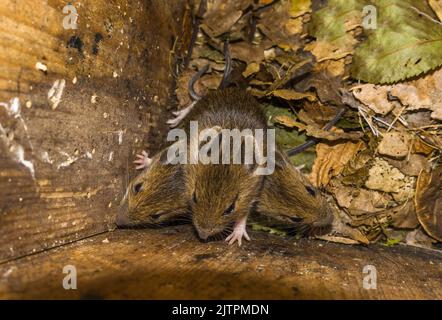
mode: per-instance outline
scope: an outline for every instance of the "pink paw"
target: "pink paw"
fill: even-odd
[[[231,245],[237,241],[238,241],[238,245],[241,246],[243,236],[246,240],[250,241],[251,240],[246,230],[246,218],[243,218],[236,223],[233,232],[224,240],[230,244]]]
[[[176,117],[168,120],[167,123],[171,128],[178,126],[179,124],[187,115],[192,109],[196,103],[196,101],[195,101],[190,104],[190,105],[183,109],[179,111],[174,111],[173,114]]]
[[[148,157],[148,153],[146,151],[142,151],[142,153],[141,154],[137,154],[136,156],[138,159],[133,162],[136,164],[136,169],[138,170],[147,168],[152,163],[152,159]]]

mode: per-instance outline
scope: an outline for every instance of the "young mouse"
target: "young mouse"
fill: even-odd
[[[233,232],[225,239],[232,245],[236,240],[240,246],[243,238],[250,240],[246,230],[247,217],[252,205],[256,199],[263,176],[257,174],[258,164],[218,164],[197,162],[196,164],[189,164],[185,166],[186,189],[190,202],[190,206],[192,213],[192,220],[200,238],[205,239],[226,232],[233,226]],[[197,121],[199,132],[209,128],[228,129],[236,129],[240,131],[247,129],[262,129],[266,135],[267,122],[263,112],[258,103],[252,96],[243,90],[232,88],[212,91],[198,101],[186,117],[185,129],[189,134],[188,126],[191,121]],[[267,151],[265,146],[263,152]]]
[[[290,161],[285,153],[278,150],[275,155],[276,159],[276,165],[273,174],[265,176],[257,204],[255,210],[258,214],[278,222],[278,225],[301,230],[305,232],[309,231],[325,229],[330,226],[333,220],[333,212],[326,200],[321,194]]]
[[[138,159],[134,162],[138,165],[136,169],[144,169],[141,173],[130,182],[120,206],[116,221],[117,226],[122,227],[141,225],[156,225],[188,214],[188,199],[184,197],[185,192],[184,179],[184,171],[181,165],[174,165],[166,162],[167,148],[161,151],[150,160],[144,150],[142,155],[137,155]]]

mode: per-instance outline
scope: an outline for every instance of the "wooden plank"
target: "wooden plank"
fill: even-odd
[[[58,299],[77,298],[208,299],[442,299],[442,257],[439,253],[408,247],[386,247],[375,245],[369,247],[342,245],[315,240],[284,238],[260,232],[251,232],[252,240],[241,247],[226,245],[223,241],[203,243],[198,240],[189,225],[158,229],[134,230],[119,230],[4,264],[0,266],[0,298],[53,298]],[[65,265],[74,265],[77,270],[77,290],[66,290],[61,286],[64,275],[62,271]],[[374,265],[377,270],[377,289],[367,290],[362,287],[365,265]]]
[[[128,176],[133,175],[132,163],[135,153],[145,149],[157,150],[166,129],[165,123],[172,85],[169,51],[179,31],[184,2],[157,0],[130,5],[125,1],[83,1],[77,4],[80,24],[77,30],[62,29],[64,1],[13,1],[5,0],[0,5],[0,51],[1,74],[0,79],[0,144],[0,262],[43,250],[98,233],[112,228],[117,206],[121,198]],[[57,79],[66,81],[59,105],[54,110],[48,100],[48,93]],[[45,73],[35,68],[37,61],[45,64],[49,70]],[[21,147],[25,158],[19,159]],[[13,109],[19,105],[19,111]]]

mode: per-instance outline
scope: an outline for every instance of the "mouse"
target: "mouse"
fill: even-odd
[[[264,176],[257,173],[257,169],[261,167],[259,163],[246,164],[242,161],[238,164],[218,164],[210,163],[206,164],[199,162],[185,165],[185,182],[187,195],[190,200],[189,206],[192,213],[192,221],[199,236],[203,240],[230,233],[225,240],[231,245],[237,241],[240,246],[243,238],[250,240],[246,227],[247,217],[258,195],[259,187]],[[197,123],[199,132],[208,128],[215,128],[220,132],[224,129],[236,129],[240,131],[247,129],[263,129],[264,135],[266,134],[267,124],[266,118],[260,105],[254,97],[243,89],[231,87],[212,91],[197,101],[187,116],[185,121],[182,125],[189,135],[189,123],[193,121]],[[266,145],[262,151],[266,153]]]
[[[135,160],[136,168],[141,171],[129,184],[119,207],[116,219],[116,226],[121,227],[148,226],[159,225],[174,220],[191,220],[188,217],[188,199],[185,198],[184,171],[182,166],[178,164],[170,164],[167,160],[167,147],[158,153],[153,158],[149,158],[147,152],[143,151]]]
[[[286,153],[277,148],[275,154],[275,168],[272,174],[265,176],[255,208],[254,213],[275,222],[276,225],[292,231],[300,231],[302,235],[322,233],[328,229],[332,224],[334,217],[333,210],[319,190],[313,186],[294,164],[291,163]]]

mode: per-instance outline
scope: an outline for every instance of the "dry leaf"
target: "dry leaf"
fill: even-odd
[[[391,226],[397,228],[412,229],[416,228],[419,224],[416,214],[414,205],[411,200],[403,205],[398,206],[389,210],[388,213],[391,217]]]
[[[365,184],[366,188],[395,194],[392,195],[398,200],[404,201],[412,197],[414,193],[414,188],[413,188],[415,179],[411,177],[407,177],[396,168],[392,166],[384,159],[376,157],[372,166],[369,170],[369,176]]]
[[[298,122],[292,117],[284,115],[274,116],[274,121],[280,124],[289,128],[297,127],[301,125],[303,125],[302,124]]]
[[[403,104],[408,106],[407,110],[412,110],[427,109],[432,111],[431,117],[438,120],[442,120],[442,93],[440,89],[442,86],[442,68],[436,71],[416,80],[405,83],[396,84],[391,89],[391,94],[399,99]]]
[[[302,92],[309,90],[313,87],[318,95],[320,101],[325,104],[331,103],[335,105],[341,105],[341,97],[339,93],[339,88],[342,87],[342,78],[332,76],[328,71],[324,70],[320,70],[312,73],[304,80],[302,80],[296,84],[295,89]],[[333,115],[327,118],[328,121],[332,119],[337,112],[334,108],[331,108],[327,105],[326,107],[321,105],[314,104],[313,108],[323,113],[333,113]],[[309,113],[313,112],[312,108],[310,108]],[[307,108],[304,106],[305,110]]]
[[[419,221],[425,230],[430,236],[439,241],[442,241],[442,166],[438,166],[430,173],[422,171],[418,178],[416,186],[416,194],[415,199],[416,211]]]
[[[249,0],[223,1],[225,0],[215,0],[213,1],[208,1],[207,8],[201,28],[208,34],[213,38],[218,36],[231,30],[232,26],[238,21],[242,14],[245,9],[253,4],[253,1]]]
[[[316,236],[315,238],[326,241],[331,242],[345,244],[350,245],[354,244],[358,244],[360,243],[359,241],[343,237],[338,236],[324,235],[322,236]],[[368,239],[366,244],[370,243],[369,242]]]
[[[388,158],[384,158],[387,162],[400,170],[404,174],[410,176],[415,176],[417,177],[422,170],[429,170],[429,163],[427,159],[423,156],[418,154],[410,154],[406,159],[402,160],[397,160]]]
[[[430,248],[432,247],[432,243],[433,243],[437,242],[426,234],[419,228],[419,229],[414,230],[409,232],[406,237],[406,244],[409,245],[419,247]]]
[[[264,53],[264,48],[260,46],[252,46],[245,42],[240,42],[236,43],[233,43],[230,45],[231,49],[231,57],[245,62],[249,64],[253,62],[260,64],[265,58]]]
[[[203,92],[207,92],[207,89],[209,89],[213,90],[218,89],[222,79],[222,74],[219,74],[213,73],[211,74],[207,74],[201,77],[199,81],[204,88],[202,88]]]
[[[369,244],[369,241],[365,235],[361,233],[358,229],[347,226],[344,222],[342,222],[343,218],[342,220],[339,216],[334,219],[332,226],[332,233],[335,234],[339,234],[343,236],[348,237],[354,240],[364,244]],[[345,243],[345,242],[344,238],[338,237],[333,238],[333,235],[331,239],[329,237],[330,241],[336,240],[334,241],[344,241],[340,243]]]
[[[385,133],[381,141],[378,146],[377,150],[380,154],[390,156],[394,158],[401,158],[405,157],[409,153],[410,147],[410,138],[407,133],[403,132],[399,132],[393,131],[395,132],[389,132]]]
[[[364,132],[344,132],[343,130],[339,129],[333,129],[329,131],[326,131],[319,128],[315,126],[310,125],[306,125],[304,129],[305,129],[307,135],[310,136],[330,141],[343,140],[358,140],[364,136]]]
[[[302,19],[296,19],[300,22],[295,22],[291,21],[289,12],[291,5],[290,1],[280,1],[260,14],[260,18],[257,27],[271,42],[273,47],[275,45],[285,50],[289,50],[296,51],[300,46],[300,38],[296,34],[302,32]]]
[[[354,210],[357,212],[379,212],[384,211],[388,204],[389,204],[390,198],[385,194],[377,191],[364,189],[359,189],[348,187],[338,183],[333,184],[332,192],[334,196],[340,207],[346,208],[350,210]]]
[[[288,35],[298,34],[302,32],[303,30],[303,22],[301,18],[297,18],[299,19],[292,19],[288,20],[285,24],[285,28],[287,32]]]
[[[425,143],[420,139],[415,139],[412,146],[412,152],[414,153],[418,153],[426,155],[428,155],[434,150],[432,147]]]
[[[356,155],[356,153],[364,146],[363,142],[347,142],[345,143],[331,145],[320,143],[316,146],[316,150],[317,156],[312,169],[309,179],[316,187],[323,187],[327,185],[332,177],[340,174],[344,168],[345,164]]]
[[[286,100],[300,100],[305,98],[309,100],[310,101],[314,101],[316,100],[316,96],[312,94],[308,93],[303,93],[288,89],[282,89],[278,90],[275,90],[271,92],[272,95],[278,97],[282,98]]]
[[[353,88],[353,96],[377,114],[386,115],[394,108],[394,104],[388,100],[387,95],[390,89],[390,86],[381,86],[370,84],[364,84]]]
[[[337,60],[327,60],[316,64],[315,67],[315,71],[318,72],[322,72],[320,71],[326,72],[332,76],[335,77],[344,77],[344,76],[346,72],[346,63],[345,59],[341,59]]]
[[[325,41],[315,41],[306,45],[305,48],[306,51],[310,51],[316,58],[319,63],[326,60],[337,60],[345,58],[347,55],[352,54],[353,46],[358,41],[354,41],[350,43],[350,47],[346,48],[342,48],[337,44]]]
[[[253,63],[248,64],[245,70],[242,74],[245,78],[249,77],[249,76],[258,72],[259,72],[260,68],[260,64],[255,62],[251,62]]]
[[[436,14],[440,21],[442,21],[442,1],[440,0],[429,0],[429,4],[433,10]]]

